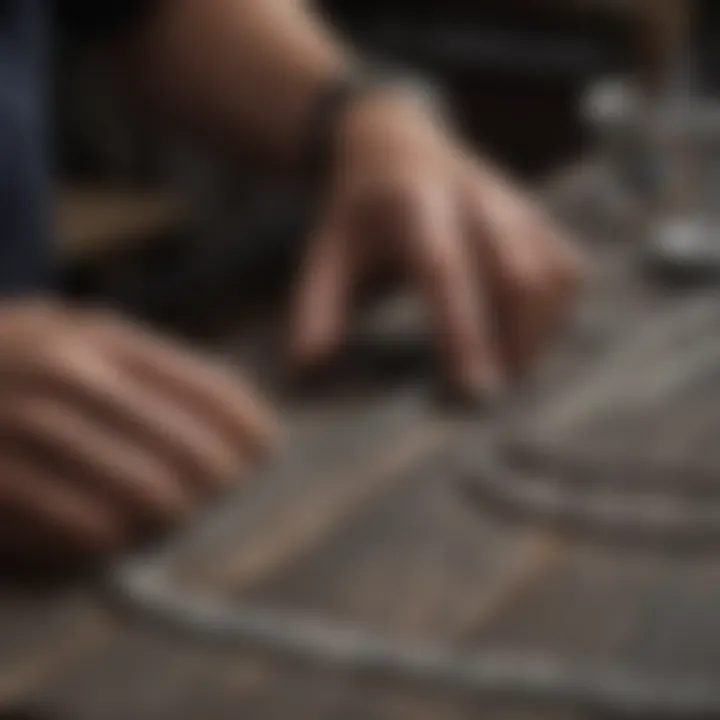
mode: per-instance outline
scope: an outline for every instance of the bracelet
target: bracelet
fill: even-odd
[[[306,145],[301,167],[302,177],[311,182],[313,186],[322,185],[332,165],[337,130],[342,114],[354,103],[372,93],[388,91],[405,94],[415,101],[441,123],[448,124],[447,105],[438,86],[424,78],[374,65],[362,67],[332,80],[319,92],[310,114]]]

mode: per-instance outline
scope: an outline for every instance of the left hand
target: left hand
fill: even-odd
[[[471,156],[462,146],[409,100],[379,95],[359,103],[347,113],[338,139],[333,179],[300,275],[295,305],[291,349],[293,358],[301,367],[319,363],[335,351],[345,331],[352,292],[368,273],[388,268],[406,275],[426,300],[447,372],[460,393],[474,397],[492,392],[529,366],[565,316],[578,288],[582,265],[578,253],[540,207],[485,162]]]

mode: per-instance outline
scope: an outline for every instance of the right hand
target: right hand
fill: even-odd
[[[4,553],[29,555],[97,556],[120,548],[149,530],[179,521],[210,495],[235,482],[272,441],[276,431],[269,412],[237,377],[180,347],[109,315],[71,311],[46,302],[23,306],[0,306],[0,548]]]
[[[368,276],[389,273],[413,287],[425,304],[448,380],[461,397],[484,398],[527,372],[566,319],[574,303],[584,272],[580,252],[537,203],[486,160],[469,153],[462,143],[416,106],[397,97],[377,94],[349,108],[339,131],[335,164],[314,237],[301,270],[293,312],[292,357],[301,368],[323,363],[332,355],[348,330],[351,305],[358,288]]]

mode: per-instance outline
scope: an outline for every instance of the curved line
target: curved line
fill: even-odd
[[[458,467],[454,477],[461,482],[469,495],[484,504],[500,504],[503,508],[532,517],[534,521],[617,538],[668,543],[689,542],[705,543],[720,538],[720,502],[712,503],[704,495],[694,499],[673,497],[670,493],[654,492],[625,493],[603,491],[581,483],[573,494],[570,484],[545,481],[537,477],[529,479],[501,467],[489,459],[481,460],[473,459],[472,467]]]
[[[395,641],[354,625],[322,621],[318,618],[253,606],[231,606],[183,593],[171,584],[152,558],[123,565],[110,577],[110,586],[116,598],[137,611],[175,630],[208,640],[233,645],[252,645],[318,664],[335,671],[377,674],[393,679],[438,685],[468,692],[545,702],[562,702],[590,710],[615,713],[627,717],[669,719],[714,718],[720,715],[720,687],[715,680],[683,680],[643,675],[615,667],[580,667],[577,662],[559,660],[553,656],[507,655],[498,652],[464,653],[439,644]]]

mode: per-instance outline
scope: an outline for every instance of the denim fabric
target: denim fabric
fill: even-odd
[[[49,217],[50,159],[47,134],[49,109],[47,105],[48,57],[52,10],[77,39],[118,31],[134,21],[153,4],[145,0],[0,0],[0,296],[18,295],[51,289],[53,263]]]
[[[51,260],[48,244],[48,195],[49,179],[46,134],[45,80],[47,40],[49,21],[44,0],[0,0],[0,293],[4,295],[22,294],[48,288]]]

